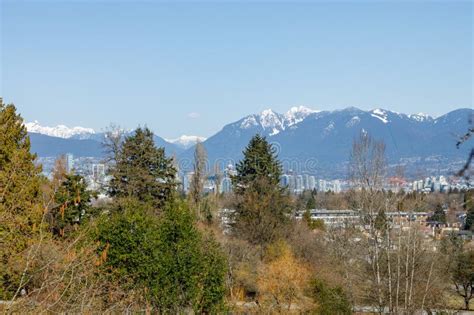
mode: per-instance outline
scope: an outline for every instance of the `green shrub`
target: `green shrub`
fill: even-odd
[[[316,314],[326,315],[343,314],[351,314],[352,312],[351,305],[345,293],[341,287],[333,287],[329,286],[326,282],[318,279],[313,279],[310,284],[311,295],[317,305]]]
[[[181,202],[172,202],[164,208],[160,217],[155,216],[152,211],[142,204],[135,201],[127,204],[122,211],[115,211],[110,218],[99,225],[98,238],[101,244],[100,249],[104,270],[117,279],[122,280],[123,286],[141,289],[152,306],[161,313],[180,313],[186,310],[193,310],[197,312],[216,312],[222,308],[225,290],[226,261],[218,245],[212,237],[204,238],[194,224],[194,218],[185,204]]]

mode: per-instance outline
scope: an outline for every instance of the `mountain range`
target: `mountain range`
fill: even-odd
[[[186,170],[190,168],[196,142],[201,141],[207,150],[210,165],[218,164],[221,168],[240,159],[243,150],[252,136],[258,133],[267,137],[275,146],[286,170],[330,175],[347,173],[347,163],[354,138],[362,132],[367,132],[376,139],[385,141],[388,163],[404,165],[409,171],[414,172],[418,169],[436,169],[440,172],[446,173],[453,164],[460,163],[467,155],[472,145],[472,140],[457,149],[456,144],[458,137],[465,133],[469,126],[469,119],[474,116],[474,109],[461,108],[435,118],[421,113],[409,115],[381,109],[366,111],[353,107],[332,111],[319,111],[300,106],[291,108],[288,112],[281,114],[269,109],[257,114],[249,115],[235,122],[226,125],[216,134],[208,138],[193,136],[183,136],[177,139],[167,140],[156,135],[154,140],[158,146],[163,146],[168,154],[178,157],[182,169]],[[79,127],[69,128],[64,126],[50,127],[41,127],[38,122],[25,124],[30,132],[33,151],[40,156],[54,156],[68,152],[78,156],[102,156],[101,138],[105,135],[88,128]]]
[[[175,139],[164,139],[168,142],[171,143],[184,150],[185,150],[193,146],[198,142],[203,142],[207,139],[205,137],[197,136],[183,135]]]

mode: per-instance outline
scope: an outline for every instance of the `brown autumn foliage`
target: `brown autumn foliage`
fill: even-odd
[[[36,254],[24,260],[29,259],[30,263],[24,292],[12,304],[6,305],[4,311],[11,313],[78,313],[95,313],[98,309],[102,313],[113,313],[119,310],[135,312],[142,312],[146,303],[140,293],[133,290],[123,291],[119,285],[99,272],[98,268],[104,258],[96,252],[96,245],[87,239],[87,231],[83,231],[74,238],[68,241],[46,238],[35,242],[30,249]]]
[[[269,247],[267,251],[267,258],[269,261],[262,265],[259,271],[257,281],[259,305],[266,311],[271,312],[285,313],[293,311],[301,312],[311,308],[312,304],[309,298],[304,295],[310,278],[310,271],[308,267],[297,259],[292,252],[290,247],[285,242],[277,242]]]

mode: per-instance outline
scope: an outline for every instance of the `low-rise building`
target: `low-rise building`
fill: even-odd
[[[326,226],[331,227],[343,227],[349,224],[359,224],[359,216],[357,212],[352,210],[338,210],[316,209],[309,210],[311,219],[314,220],[322,220]],[[304,214],[307,210],[301,210],[296,212],[295,219],[302,219]]]

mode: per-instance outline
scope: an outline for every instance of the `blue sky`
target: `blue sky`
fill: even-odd
[[[7,102],[15,102],[26,121],[39,120],[42,125],[79,125],[99,130],[113,122],[128,128],[146,124],[162,137],[172,138],[184,134],[209,136],[221,129],[223,125],[267,108],[283,112],[296,105],[327,110],[355,106],[365,109],[380,107],[406,113],[424,112],[438,116],[458,107],[473,107],[473,3],[468,1],[411,2],[375,1],[278,3],[264,2],[178,3],[147,1],[40,1],[2,0],[1,13],[1,94]]]

